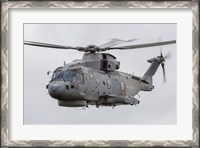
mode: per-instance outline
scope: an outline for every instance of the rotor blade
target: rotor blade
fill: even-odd
[[[140,48],[151,47],[165,45],[171,44],[175,44],[176,42],[176,40],[171,40],[171,41],[157,42],[145,44],[133,45],[128,46],[114,47],[108,47],[108,50],[117,49],[121,50],[126,49],[135,49]]]
[[[24,43],[25,45],[36,46],[49,48],[64,49],[73,49],[81,51],[84,51],[84,48],[76,47],[66,46],[51,44],[38,42],[26,41],[24,41]]]
[[[106,47],[104,46],[110,47],[118,45],[123,43],[130,42],[137,40],[139,39],[134,39],[124,40],[115,38],[111,38],[113,39],[110,39],[110,41],[100,46],[97,47]]]
[[[98,47],[111,46],[113,46],[111,45],[115,43],[119,41],[111,40],[110,41],[102,45],[98,46]]]
[[[165,70],[164,63],[161,64],[163,71],[163,78],[165,84],[166,81],[166,77]]]
[[[164,58],[163,57],[162,50],[161,46],[159,46],[160,50],[160,57]]]
[[[160,46],[159,45],[160,55],[162,58],[163,56],[162,51],[162,47]],[[161,42],[162,38],[160,37],[162,36],[158,37],[158,41]]]
[[[167,53],[164,57],[166,59],[170,59],[171,57],[171,52]]]

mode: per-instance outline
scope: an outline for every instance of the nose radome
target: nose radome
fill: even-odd
[[[58,84],[54,83],[55,84],[51,84],[50,87],[50,91],[55,92],[59,90],[60,86]]]
[[[56,83],[51,83],[50,85],[49,83],[48,89],[50,96],[57,99],[58,98],[60,98],[60,85]]]

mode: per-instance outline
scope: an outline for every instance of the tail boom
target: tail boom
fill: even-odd
[[[153,85],[153,80],[152,79],[156,72],[159,66],[159,65],[165,60],[159,57],[157,57],[147,60],[150,64],[151,63],[150,67],[149,67],[143,76],[142,79],[148,83],[148,84]]]

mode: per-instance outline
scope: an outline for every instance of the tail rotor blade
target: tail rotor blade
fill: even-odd
[[[162,66],[163,74],[163,80],[165,84],[166,82],[166,76],[164,64],[163,62],[161,65]]]
[[[170,52],[166,54],[164,58],[167,59],[171,59],[171,52]]]
[[[166,82],[166,77],[165,68],[163,66],[163,80],[165,84]]]
[[[163,58],[162,49],[162,48],[163,47],[159,46],[160,53],[160,57]],[[161,42],[162,38],[160,37],[159,36],[158,41]]]
[[[160,57],[163,58],[162,49],[161,45],[160,48]]]

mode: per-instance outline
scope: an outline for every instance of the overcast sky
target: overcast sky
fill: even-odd
[[[24,124],[126,124],[149,125],[163,125],[176,124],[177,119],[176,78],[177,71],[176,52],[176,44],[161,47],[164,55],[171,51],[172,58],[166,61],[165,64],[167,83],[163,82],[162,70],[160,66],[154,77],[153,81],[155,88],[153,91],[147,92],[140,92],[140,104],[136,106],[131,106],[127,105],[123,106],[118,106],[113,109],[110,107],[100,107],[99,109],[94,106],[90,106],[86,109],[78,108],[62,107],[58,106],[57,100],[50,97],[46,88],[50,78],[46,73],[54,70],[58,67],[63,65],[64,61],[68,63],[75,59],[82,59],[83,52],[72,50],[62,50],[29,46],[25,45],[24,48]],[[134,38],[139,38],[131,44],[140,44],[144,43],[171,40],[175,40],[177,31],[176,24],[24,24],[24,40],[29,41],[34,41],[71,46],[86,46],[90,44],[102,45],[107,42],[112,38],[117,38],[126,40]],[[120,50],[107,51],[107,52],[116,56],[118,61],[120,61],[120,71],[142,76],[150,65],[147,60],[160,54],[159,47],[151,47],[149,48],[145,48],[122,51]]]

